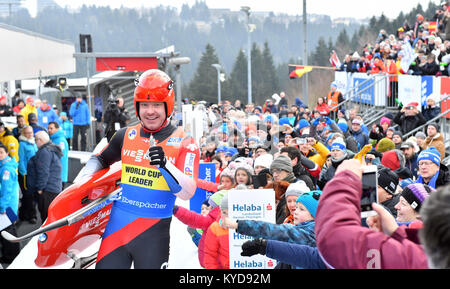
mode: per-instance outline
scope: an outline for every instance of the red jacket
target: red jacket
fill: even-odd
[[[221,227],[217,221],[212,223],[205,235],[204,246],[204,264],[205,264],[204,268],[209,269],[229,269],[229,230]]]
[[[203,233],[199,242],[198,247],[198,254],[199,262],[202,267],[205,267],[204,258],[204,242],[205,236],[210,226],[214,221],[218,221],[221,217],[220,210],[220,206],[213,209],[205,216],[202,215],[193,211],[191,211],[183,207],[179,206],[177,210],[174,215],[178,219],[183,223],[190,227],[203,230]]]
[[[317,246],[321,255],[328,267],[337,268],[361,269],[368,268],[395,269],[423,269],[428,268],[426,256],[422,246],[408,239],[408,233],[405,226],[400,226],[390,237],[381,232],[376,232],[361,225],[360,208],[359,204],[362,191],[362,184],[360,179],[353,173],[349,171],[344,171],[337,174],[326,185],[320,198],[315,220],[315,229]]]

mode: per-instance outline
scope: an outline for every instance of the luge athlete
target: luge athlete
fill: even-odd
[[[177,197],[187,201],[195,193],[200,153],[194,139],[186,134],[181,127],[177,128],[170,124],[170,118],[172,114],[175,100],[172,81],[167,74],[159,70],[153,69],[145,72],[140,76],[134,94],[134,104],[137,117],[141,121],[138,125],[121,129],[116,133],[103,151],[89,160],[82,172],[83,176],[89,175],[118,161],[122,160],[121,195],[113,204],[110,217],[103,236],[97,259],[96,268],[130,268],[132,263],[135,268],[160,268],[168,262],[170,237],[169,232],[173,207]]]

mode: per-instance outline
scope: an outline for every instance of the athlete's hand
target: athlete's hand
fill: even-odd
[[[150,160],[150,165],[160,166],[158,167],[160,168],[164,168],[166,164],[166,161],[165,154],[162,147],[160,146],[154,146],[149,148],[148,153]]]

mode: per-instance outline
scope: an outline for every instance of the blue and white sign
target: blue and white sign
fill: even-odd
[[[195,194],[190,200],[190,210],[201,214],[201,206],[204,201],[210,197],[213,193],[197,187]],[[198,178],[209,181],[215,183],[216,179],[215,169],[215,163],[199,163]]]
[[[230,190],[228,193],[228,212],[229,218],[236,220],[256,220],[275,223],[275,212],[276,208],[275,203],[275,192],[271,189],[262,189],[260,190]],[[253,237],[248,236],[237,233],[235,230],[229,230],[229,243],[230,265],[230,269],[273,269],[276,265],[276,261],[260,254],[249,257],[244,257],[239,254],[242,252],[242,244],[249,240],[253,240]]]
[[[353,86],[355,89],[355,96],[354,100],[361,103],[373,105],[375,104],[374,82],[374,79],[370,79],[366,77],[363,78],[354,76],[353,79]]]

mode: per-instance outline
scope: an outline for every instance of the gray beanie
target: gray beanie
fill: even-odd
[[[304,181],[300,180],[298,181],[290,184],[287,189],[285,193],[285,198],[287,198],[289,196],[295,196],[297,197],[307,192],[311,192],[309,188]]]
[[[420,131],[416,133],[415,137],[418,138],[426,139],[426,135],[422,132]]]
[[[274,159],[270,167],[270,169],[271,173],[274,169],[278,169],[286,171],[292,174],[293,170],[290,158],[284,155],[281,155]]]

